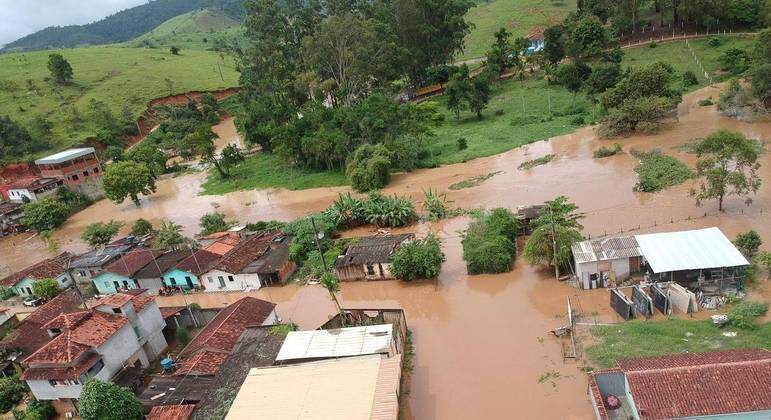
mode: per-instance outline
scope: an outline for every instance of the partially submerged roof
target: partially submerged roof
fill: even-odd
[[[183,373],[214,374],[238,341],[241,335],[247,327],[261,325],[266,321],[273,311],[276,304],[251,297],[244,297],[221,311],[217,315],[180,353],[180,364],[184,369]]]
[[[257,412],[260,417],[275,420],[333,420],[344,419],[349,420],[398,419],[398,395],[401,357],[383,358],[378,355],[372,355],[299,364],[252,369],[244,382],[227,415],[227,420],[253,419]]]
[[[391,354],[393,347],[393,324],[388,324],[375,325],[327,330],[295,331],[288,334],[276,359],[277,362],[307,359],[317,359],[343,357],[373,354]]]
[[[48,278],[55,278],[64,273],[67,269],[68,264],[72,255],[68,252],[64,252],[54,257],[41,261],[18,272],[12,274],[0,280],[0,285],[7,287],[11,287],[25,278],[29,278],[37,280]]]
[[[242,273],[246,267],[261,257],[268,249],[273,239],[282,234],[275,232],[271,234],[261,234],[252,236],[240,243],[234,248],[226,254],[223,257],[213,268],[229,273],[236,274]]]
[[[102,267],[107,264],[118,258],[123,254],[129,251],[134,247],[130,244],[124,244],[126,245],[111,246],[107,246],[84,253],[72,258],[69,267],[73,269],[95,267]]]
[[[626,376],[634,402],[642,419],[677,418],[753,412],[771,410],[771,352],[762,349],[752,350],[743,349],[704,353],[681,354],[658,357],[622,360],[617,363]]]
[[[186,258],[176,265],[176,269],[198,275],[202,274],[210,270],[220,259],[221,255],[203,249],[199,249],[192,253]]]
[[[131,278],[133,279],[136,273],[150,263],[156,258],[163,254],[164,251],[160,250],[153,250],[142,248],[136,249],[125,254],[119,259],[105,267],[104,271],[120,275]]]
[[[142,268],[135,272],[133,277],[139,279],[158,278],[164,275],[169,270],[176,266],[180,262],[192,255],[193,251],[186,249],[182,250],[173,250],[160,255],[153,259]]]
[[[268,250],[259,258],[251,263],[242,270],[245,273],[270,274],[279,272],[285,265],[290,258],[289,245],[291,241],[291,237],[282,237],[278,242],[275,238]]]
[[[44,164],[53,164],[60,163],[79,157],[94,153],[95,149],[91,147],[84,148],[78,148],[68,149],[43,158],[35,160],[35,164],[39,165]]]
[[[401,244],[414,238],[414,234],[410,233],[405,234],[385,235],[376,235],[360,238],[358,242],[347,247],[343,254],[336,259],[335,263],[335,267],[343,267],[351,265],[359,265],[377,263],[385,263],[389,262],[391,256]]]
[[[722,232],[716,227],[705,229],[637,235],[635,237],[646,260],[654,273],[658,273],[674,271],[743,266],[749,265],[748,261]]]
[[[634,236],[623,236],[600,239],[590,240],[574,243],[571,247],[577,263],[582,263],[611,260],[625,258],[641,256],[642,252]]]

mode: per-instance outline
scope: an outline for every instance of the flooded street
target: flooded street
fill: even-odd
[[[498,275],[468,276],[461,257],[460,234],[469,222],[464,216],[433,224],[420,224],[411,229],[419,233],[436,232],[442,240],[447,260],[437,281],[411,284],[396,281],[343,283],[341,294],[342,305],[350,308],[395,307],[405,308],[408,326],[412,330],[416,354],[409,395],[405,399],[408,419],[518,419],[588,419],[594,416],[587,399],[585,374],[579,370],[581,363],[563,363],[558,343],[546,332],[565,323],[565,298],[576,299],[580,311],[601,321],[615,321],[607,306],[607,290],[579,291],[518,260],[513,271]],[[608,140],[597,139],[592,128],[583,128],[573,133],[486,158],[394,176],[384,192],[408,195],[418,202],[427,188],[447,190],[449,199],[457,207],[509,207],[538,203],[565,194],[585,213],[585,235],[623,232],[649,232],[719,226],[730,239],[740,232],[755,228],[767,242],[771,242],[771,161],[767,152],[761,156],[763,185],[749,208],[738,198],[727,199],[725,213],[718,215],[716,203],[709,202],[699,209],[688,195],[690,182],[655,194],[633,192],[636,160],[628,152],[631,147],[644,151],[657,147],[693,166],[694,157],[678,150],[678,146],[722,128],[740,131],[748,136],[768,141],[771,134],[771,123],[745,123],[719,115],[714,107],[698,107],[698,99],[718,96],[718,88],[706,88],[686,96],[679,110],[679,121],[657,135]],[[278,190],[244,191],[221,196],[197,196],[205,176],[199,173],[161,180],[156,194],[143,198],[140,209],[129,202],[117,205],[104,200],[75,215],[54,235],[63,250],[82,251],[85,247],[78,237],[85,226],[97,220],[121,219],[129,225],[140,216],[155,223],[168,218],[184,226],[187,236],[197,233],[199,216],[215,209],[242,222],[273,219],[286,220],[325,208],[345,187],[294,191]],[[263,289],[249,294],[274,301],[283,320],[295,322],[302,328],[318,328],[334,310],[327,292],[318,286],[289,286]],[[0,264],[17,270],[51,254],[39,240],[22,235],[0,241]],[[188,302],[196,301],[204,307],[222,307],[244,295],[212,293],[187,296]],[[620,142],[626,153],[603,159],[593,159],[592,152],[600,146]],[[474,188],[448,190],[452,183],[497,171],[502,171]],[[551,163],[526,171],[516,170],[519,163],[550,153],[557,155]],[[226,120],[215,131],[224,138],[220,147],[236,139],[232,120]],[[181,296],[158,298],[163,306],[183,304]],[[539,383],[539,376],[558,373],[556,380]],[[765,289],[762,296],[767,299],[771,294]]]

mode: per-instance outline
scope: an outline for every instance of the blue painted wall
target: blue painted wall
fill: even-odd
[[[94,285],[97,289],[99,294],[113,294],[117,292],[115,288],[114,281],[119,283],[120,287],[124,287],[124,281],[128,283],[128,287],[132,289],[136,288],[135,281],[125,276],[124,276],[108,272],[103,272],[93,278]]]
[[[165,286],[172,286],[174,285],[185,288],[189,288],[188,287],[186,276],[190,278],[194,286],[201,285],[197,276],[189,272],[183,271],[175,268],[165,273],[163,277],[163,281]],[[171,278],[173,278],[176,284],[172,284]]]

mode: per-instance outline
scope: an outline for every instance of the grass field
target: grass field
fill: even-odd
[[[720,329],[712,325],[711,320],[686,320],[673,318],[661,321],[648,321],[642,320],[627,322],[610,326],[596,326],[591,328],[591,332],[597,343],[588,347],[586,351],[591,361],[599,367],[606,368],[615,365],[616,360],[624,358],[652,356],[688,351],[693,352],[740,348],[762,348],[771,349],[771,323],[761,324],[756,330],[740,330],[729,327]],[[723,336],[724,331],[737,331],[737,337]]]
[[[625,55],[622,64],[626,66],[642,66],[657,61],[661,61],[672,65],[680,74],[689,70],[694,72],[699,80],[699,85],[686,87],[687,91],[695,90],[709,84],[704,78],[699,67],[695,62],[691,53],[684,41],[658,44],[656,48],[651,48],[647,46],[628,49],[624,50]],[[719,58],[727,49],[736,48],[749,51],[754,42],[754,37],[730,36],[718,36],[721,41],[721,46],[715,47],[708,45],[708,39],[693,40],[689,42],[705,69],[717,82],[731,76],[720,72]]]
[[[465,40],[465,48],[463,53],[456,58],[462,60],[481,56],[485,54],[494,39],[494,33],[503,26],[513,34],[514,38],[525,36],[537,27],[544,29],[560,22],[571,11],[575,10],[576,2],[568,0],[494,0],[490,1],[478,0],[476,5],[466,14],[466,19],[475,26]]]
[[[198,49],[202,50],[211,48],[216,38],[234,36],[242,30],[241,23],[218,11],[206,9],[202,10],[196,10],[171,18],[151,31],[125,44],[132,46],[142,46],[147,45],[168,47],[173,45],[183,49]]]
[[[238,76],[231,61],[221,59],[216,52],[193,50],[183,50],[180,55],[174,56],[166,49],[131,48],[116,46],[101,46],[62,50],[58,51],[71,63],[74,74],[74,81],[68,86],[59,86],[50,81],[47,60],[51,51],[43,51],[0,55],[0,80],[4,81],[3,88],[0,92],[0,115],[10,115],[14,120],[27,123],[40,114],[53,122],[53,149],[58,149],[78,143],[95,134],[96,129],[88,114],[88,104],[91,99],[105,102],[117,116],[127,104],[135,117],[144,111],[149,101],[155,98],[195,90],[211,90],[236,86]],[[85,121],[79,128],[69,123],[73,107],[77,109]],[[170,90],[166,81],[167,77],[173,82]],[[222,71],[222,79],[217,65]]]
[[[231,170],[231,178],[222,180],[214,170],[210,170],[208,179],[202,186],[202,195],[219,195],[234,191],[243,190],[275,188],[283,188],[291,190],[298,190],[311,188],[340,186],[348,183],[344,174],[340,172],[316,171],[292,166],[284,162],[280,157],[273,155],[256,154],[250,157],[243,163]]]
[[[547,87],[545,81],[531,80],[525,82],[524,87],[517,81],[504,81],[495,85],[490,103],[487,109],[483,111],[483,120],[477,120],[476,116],[468,111],[462,112],[460,120],[456,119],[455,114],[445,109],[445,123],[434,131],[436,136],[431,147],[439,165],[466,161],[478,157],[494,155],[526,144],[571,132],[585,123],[573,124],[572,122],[578,115],[557,116],[566,112],[572,103],[572,94],[560,86]],[[591,112],[591,104],[585,97],[579,94],[576,100],[576,106],[585,110],[583,117],[587,123]],[[465,138],[468,148],[460,151],[457,144],[459,138]],[[549,109],[549,97],[554,118],[548,121]]]

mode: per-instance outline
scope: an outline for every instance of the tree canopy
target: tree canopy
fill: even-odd
[[[59,84],[64,84],[69,82],[73,77],[73,70],[69,63],[61,54],[55,53],[49,55],[48,64],[48,68],[51,75],[55,82]]]
[[[23,214],[21,221],[24,225],[29,227],[39,232],[52,230],[64,223],[69,215],[70,209],[66,204],[53,197],[47,197],[33,202],[27,203],[22,206]]]
[[[151,172],[145,164],[132,161],[123,161],[111,164],[106,167],[102,179],[104,192],[106,197],[118,204],[129,198],[134,202],[137,207],[140,206],[139,195],[148,195],[156,191],[155,180]]]
[[[60,293],[59,283],[54,279],[48,278],[50,279],[43,279],[35,281],[32,286],[33,294],[38,297],[44,299],[50,299],[54,297]]]
[[[129,389],[121,387],[110,382],[105,382],[92,378],[86,381],[84,385],[81,393],[78,407],[80,416],[85,420],[139,420],[143,418],[142,406],[138,399]]]
[[[88,225],[81,235],[81,239],[93,247],[95,247],[108,244],[118,232],[123,225],[123,223],[111,219],[108,223],[100,222],[96,222]]]
[[[539,217],[532,222],[533,231],[524,248],[524,258],[532,265],[540,264],[554,267],[556,279],[560,277],[560,268],[569,264],[571,253],[571,247],[574,242],[582,240],[580,230],[584,227],[578,222],[583,216],[577,213],[578,206],[568,201],[568,197],[560,196],[553,200],[545,202]]]
[[[425,239],[413,241],[403,245],[392,255],[391,260],[392,264],[391,269],[393,276],[401,280],[408,281],[412,281],[418,279],[432,279],[438,276],[442,264],[445,260],[439,240],[435,235],[429,235]]]

